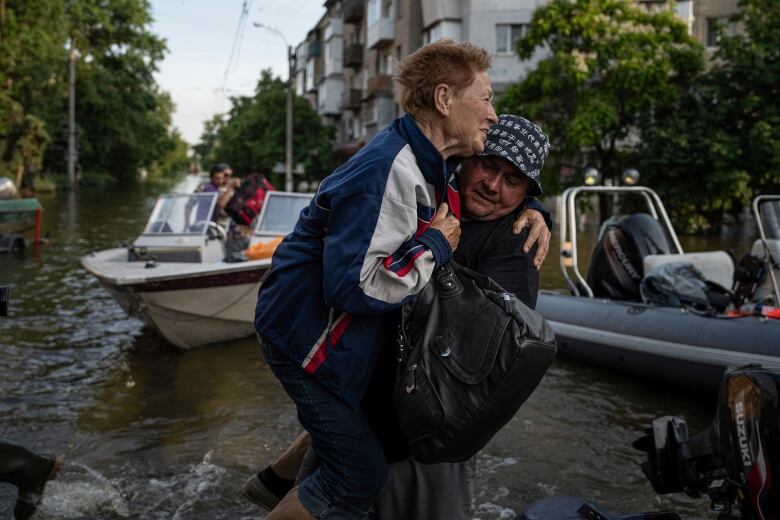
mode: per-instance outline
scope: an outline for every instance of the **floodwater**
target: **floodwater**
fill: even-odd
[[[78,259],[85,254],[133,240],[142,228],[161,187],[141,186],[63,192],[40,199],[45,208],[44,230],[50,233],[50,244],[38,254],[31,252],[21,258],[0,255],[0,284],[12,285],[9,317],[0,319],[0,437],[16,440],[33,449],[65,454],[67,463],[58,479],[51,482],[37,518],[195,518],[262,518],[262,511],[243,499],[238,491],[246,477],[269,462],[300,431],[290,402],[264,363],[253,339],[178,352],[123,312],[100,285],[80,267]],[[504,430],[480,453],[473,517],[484,520],[511,519],[532,501],[558,493],[590,497],[615,512],[675,509],[687,518],[711,518],[706,500],[675,496],[657,497],[638,469],[642,456],[629,445],[657,415],[685,415],[694,433],[709,423],[714,413],[714,398],[558,359],[536,392]],[[554,252],[545,264],[544,288],[563,287]],[[11,517],[16,488],[0,483],[0,518]],[[719,246],[697,239],[698,250]],[[189,177],[176,188],[191,189],[193,179]]]

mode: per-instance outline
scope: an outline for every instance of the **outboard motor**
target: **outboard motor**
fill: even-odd
[[[721,382],[716,417],[709,427],[690,439],[684,418],[667,416],[655,419],[646,435],[635,441],[634,447],[646,452],[647,461],[642,464],[643,472],[658,494],[683,492],[693,497],[708,496],[718,520],[780,520],[780,417],[778,406],[780,386],[780,371],[749,366],[728,373]],[[593,502],[579,497],[550,497],[531,504],[516,520],[681,520],[675,512],[652,512],[615,515]]]
[[[780,468],[780,418],[778,407],[778,391],[780,387],[780,373],[760,368],[747,367],[728,374],[721,383],[716,417],[710,427],[689,439],[684,419],[677,417],[662,417],[654,420],[649,434],[634,443],[635,447],[647,452],[647,462],[642,465],[643,471],[652,484],[655,491],[662,494],[683,491],[694,498],[706,494],[710,498],[713,510],[721,512],[719,519],[780,520],[780,480],[776,473]]]
[[[659,222],[647,213],[636,213],[630,215],[613,217],[604,222],[600,230],[587,275],[587,281],[593,291],[594,296],[626,301],[641,301],[640,283],[644,275],[642,258],[651,254],[670,254],[671,250],[669,240]]]

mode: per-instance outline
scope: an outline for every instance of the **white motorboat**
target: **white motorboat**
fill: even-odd
[[[215,207],[217,195],[213,193],[166,194],[158,199],[143,233],[129,246],[100,251],[83,257],[81,261],[84,268],[97,277],[128,314],[140,318],[171,343],[183,349],[187,349],[217,342],[241,338],[253,334],[253,321],[256,298],[261,282],[271,263],[271,258],[233,262],[225,261],[227,237],[224,228],[210,219]],[[291,232],[301,211],[310,202],[311,194],[269,192],[250,239],[250,247],[262,242],[269,242]]]

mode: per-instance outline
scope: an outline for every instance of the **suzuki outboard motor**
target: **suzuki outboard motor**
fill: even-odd
[[[636,213],[625,216],[612,217],[603,223],[592,255],[587,277],[587,281],[593,291],[594,296],[627,301],[642,301],[639,288],[644,272],[642,259],[648,254],[669,254],[671,250],[669,240],[659,222],[647,213]]]
[[[710,498],[713,510],[721,512],[719,519],[726,520],[738,518],[756,520],[780,520],[780,418],[778,407],[778,391],[780,387],[780,373],[758,368],[747,367],[727,374],[720,386],[717,415],[710,427],[689,439],[685,420],[678,417],[663,417],[655,420],[648,435],[635,442],[634,446],[647,452],[648,460],[642,466],[643,471],[652,484],[655,491],[662,494],[683,491],[694,498],[706,494]]]
[[[728,373],[720,385],[716,419],[707,429],[690,438],[684,418],[666,416],[654,420],[646,435],[635,442],[633,446],[647,453],[647,460],[641,467],[657,494],[684,492],[693,497],[708,496],[719,520],[780,520],[780,418],[778,407],[780,372],[750,366]],[[577,497],[550,497],[533,503],[517,520],[681,520],[675,512],[652,512],[615,515],[591,501]]]

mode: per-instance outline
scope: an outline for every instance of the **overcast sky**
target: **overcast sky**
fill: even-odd
[[[173,119],[175,125],[190,144],[198,143],[204,122],[215,114],[229,110],[229,96],[252,94],[262,68],[271,68],[275,74],[287,79],[286,44],[281,37],[252,24],[259,23],[278,29],[292,46],[298,45],[325,12],[322,0],[170,0],[152,0],[153,31],[167,41],[168,52],[156,75],[159,85],[172,96],[176,109]],[[240,32],[231,67],[227,69],[245,1],[249,10],[242,37]]]

